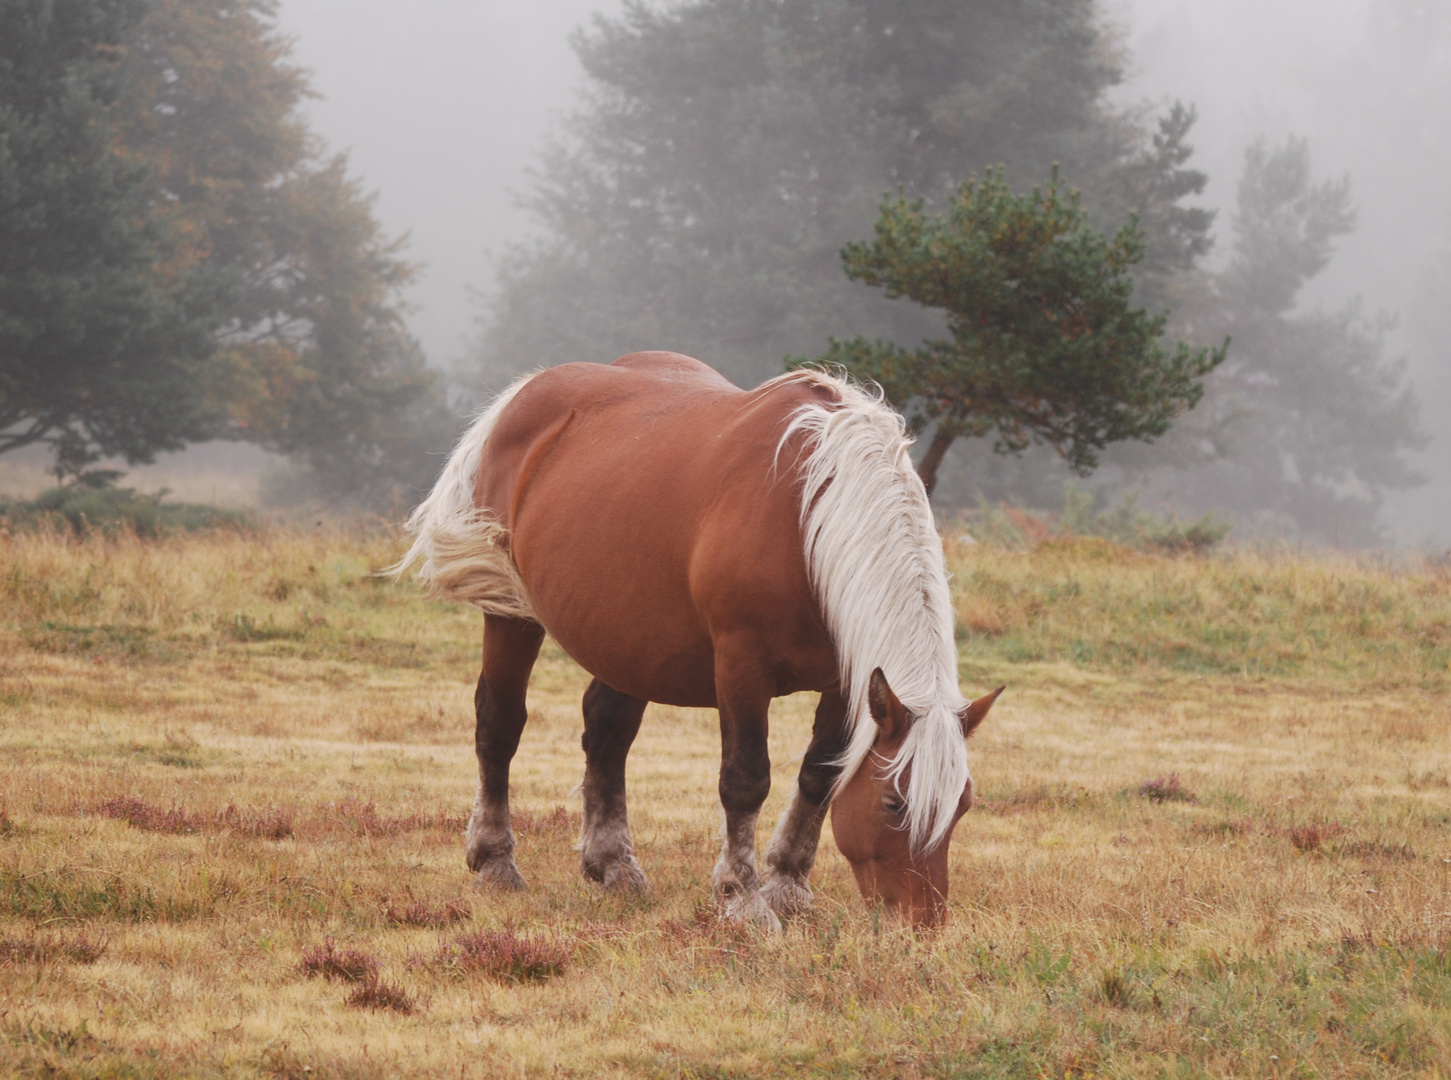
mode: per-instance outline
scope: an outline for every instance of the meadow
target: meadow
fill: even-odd
[[[530,720],[514,768],[514,814],[527,893],[476,894],[463,864],[462,829],[474,789],[471,701],[482,618],[374,575],[402,551],[396,532],[320,524],[314,528],[227,530],[153,540],[0,530],[0,1075],[31,1077],[1442,1077],[1451,1065],[1451,567],[1240,549],[1204,557],[1138,552],[1097,539],[1049,540],[1025,551],[949,542],[965,690],[1009,687],[970,747],[980,801],[956,831],[948,925],[921,937],[894,929],[863,904],[828,835],[815,874],[816,910],[773,938],[717,922],[708,897],[718,831],[716,722],[712,712],[652,707],[629,763],[630,811],[640,860],[655,886],[648,899],[608,898],[578,873],[579,700],[588,678],[549,642],[533,677]],[[758,837],[763,845],[791,787],[810,726],[812,695],[796,695],[772,709],[773,787]]]

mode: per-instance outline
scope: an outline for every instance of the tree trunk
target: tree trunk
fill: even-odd
[[[948,449],[957,437],[957,432],[952,425],[940,424],[917,470],[930,498],[934,490],[938,471]]]

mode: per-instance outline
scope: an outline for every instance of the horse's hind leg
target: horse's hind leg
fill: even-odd
[[[477,873],[476,886],[522,889],[525,885],[513,857],[515,838],[509,822],[509,769],[527,718],[526,695],[529,677],[546,632],[538,622],[487,614],[485,624],[482,671],[476,692],[476,749],[480,776],[478,793],[467,831],[467,866]]]
[[[766,857],[767,875],[762,890],[762,897],[778,915],[789,917],[807,912],[812,904],[812,893],[808,880],[815,858],[832,788],[841,772],[840,758],[845,748],[846,701],[835,691],[824,692],[817,707],[811,742],[805,754],[796,790],[778,825]]]
[[[648,892],[648,881],[635,858],[627,819],[625,777],[626,758],[640,726],[647,702],[621,693],[595,678],[586,691],[583,702],[585,728],[582,741],[586,757],[586,772],[583,785],[584,813],[580,861],[584,874],[611,892]]]

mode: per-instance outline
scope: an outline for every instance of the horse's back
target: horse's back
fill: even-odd
[[[701,362],[676,353],[633,353],[610,365],[570,364],[542,372],[520,390],[492,431],[478,483],[478,505],[504,524],[535,615],[579,663],[615,688],[638,697],[680,704],[713,705],[716,645],[724,638],[756,635],[764,651],[800,655],[781,663],[781,693],[829,678],[835,665],[821,660],[823,630],[811,596],[801,549],[799,487],[775,473],[777,447],[792,410],[818,394],[814,387],[789,381],[743,392]]]

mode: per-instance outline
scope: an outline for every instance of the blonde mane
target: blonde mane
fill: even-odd
[[[827,389],[836,401],[806,404],[795,410],[777,447],[778,462],[789,438],[805,436],[797,467],[803,480],[800,511],[807,569],[837,652],[841,682],[848,704],[848,743],[836,791],[863,765],[878,733],[867,704],[870,675],[878,666],[914,721],[889,774],[897,783],[908,769],[905,810],[912,845],[920,851],[936,846],[952,823],[955,809],[969,777],[967,754],[958,713],[965,703],[958,686],[954,620],[942,548],[925,490],[911,462],[903,418],[852,381],[811,368],[780,377],[780,381],[803,381]]]

